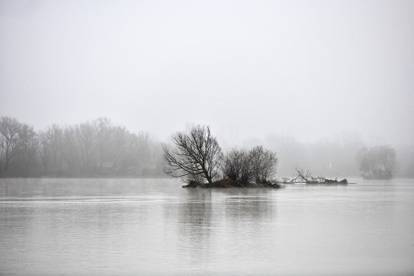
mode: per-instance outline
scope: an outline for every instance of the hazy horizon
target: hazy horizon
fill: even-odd
[[[198,2],[138,1],[8,1],[0,0],[0,115],[14,117],[40,130],[52,124],[74,124],[102,117],[107,117],[133,131],[145,131],[164,142],[171,134],[192,124],[208,124],[223,142],[240,144],[250,139],[265,139],[272,135],[292,137],[301,142],[311,142],[348,136],[373,144],[411,144],[414,139],[414,21],[412,17],[414,1],[261,1],[257,2],[221,1]]]
[[[0,0],[0,275],[414,275],[414,46],[414,0],[174,0]]]

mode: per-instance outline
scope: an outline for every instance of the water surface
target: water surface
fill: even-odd
[[[194,190],[181,188],[179,181],[168,179],[0,179],[0,275],[151,275],[155,274],[178,275],[272,275],[276,274],[283,275],[410,275],[414,273],[414,181],[403,179],[388,181],[371,181],[355,180],[358,184],[334,187],[294,185],[281,190],[251,189]]]

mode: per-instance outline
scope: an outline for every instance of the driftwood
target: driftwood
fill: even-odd
[[[293,178],[289,179],[285,179],[281,182],[278,183],[291,184],[302,183],[312,185],[347,185],[349,181],[345,178],[340,180],[336,179],[331,179],[319,176],[315,177],[307,170],[305,171],[301,169],[296,169],[297,175]]]

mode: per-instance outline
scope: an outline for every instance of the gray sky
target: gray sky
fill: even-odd
[[[271,134],[292,136],[303,141],[311,141],[344,133],[359,135],[369,143],[412,143],[414,136],[414,1],[159,1],[76,1],[0,0],[0,115],[13,116],[38,128],[44,128],[52,123],[69,124],[104,116],[133,130],[144,130],[162,139],[192,123],[208,123],[223,140],[241,140],[253,137],[261,138]]]

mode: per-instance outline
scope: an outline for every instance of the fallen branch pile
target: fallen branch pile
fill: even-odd
[[[346,178],[339,180],[337,178],[333,179],[331,179],[319,176],[313,177],[309,170],[296,169],[297,175],[293,178],[289,179],[285,179],[284,181],[278,183],[289,184],[304,183],[304,184],[325,185],[347,185],[348,183],[347,179]]]

